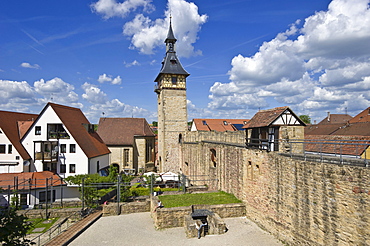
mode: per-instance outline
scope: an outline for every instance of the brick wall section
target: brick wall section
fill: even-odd
[[[246,207],[246,215],[262,227],[290,245],[370,245],[370,212],[370,168],[327,163],[309,162],[301,161],[282,156],[277,153],[243,148],[226,144],[193,140],[192,142],[183,139],[182,150],[184,162],[182,168],[184,175],[207,175],[210,181],[204,182],[209,186],[231,193],[243,201]],[[216,166],[214,167],[210,157],[212,148],[216,149],[217,157]]]

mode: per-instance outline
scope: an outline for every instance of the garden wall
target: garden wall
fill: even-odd
[[[49,218],[64,217],[62,218],[67,217],[73,214],[77,215],[72,219],[78,219],[81,217],[80,214],[81,208],[64,208],[62,209],[48,209],[47,213],[48,211]],[[17,214],[21,214],[31,219],[36,218],[41,218],[46,219],[46,209],[32,209],[30,210],[19,210],[18,209]]]
[[[153,212],[156,204],[157,204],[158,198],[153,196],[152,203],[152,216],[154,220],[155,227],[159,229],[177,227],[185,227],[185,217],[192,213],[192,206],[169,208],[164,207],[157,209],[156,212]],[[218,214],[221,218],[234,217],[238,217],[245,216],[245,205],[241,203],[234,204],[230,204],[210,205],[193,205],[193,209],[207,209],[213,212]]]
[[[135,202],[126,202],[120,203],[120,214],[138,213],[143,212],[149,212],[150,210],[150,201],[148,198],[146,201],[142,202],[137,201]],[[106,205],[103,205],[103,216],[108,216],[117,215],[118,204],[116,203],[110,203]]]

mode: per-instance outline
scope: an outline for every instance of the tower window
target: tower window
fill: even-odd
[[[172,77],[172,83],[175,84],[177,83],[177,77]]]

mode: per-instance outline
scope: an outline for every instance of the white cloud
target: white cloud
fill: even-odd
[[[95,122],[97,122],[100,117],[126,117],[145,118],[150,121],[151,120],[155,120],[156,116],[155,114],[145,109],[135,106],[128,105],[122,102],[118,99],[111,99],[113,100],[108,100],[101,104],[93,104],[85,113],[88,118]]]
[[[14,81],[4,80],[0,80],[0,104],[6,104],[10,100],[14,101],[12,102],[19,101],[32,100],[32,99],[35,95],[34,91],[30,85],[25,81],[20,82]]]
[[[32,64],[25,62],[24,62],[19,66],[26,68],[36,69],[40,69],[41,67],[37,64],[30,65]]]
[[[122,80],[120,76],[118,76],[112,80],[112,84],[115,85],[120,85],[122,81]]]
[[[103,104],[106,102],[107,98],[107,94],[102,91],[97,87],[93,85],[86,82],[81,86],[85,93],[83,95],[82,93],[82,98],[86,100],[90,103],[95,104]]]
[[[34,87],[36,91],[37,92],[42,95],[53,93],[66,93],[70,92],[74,90],[74,86],[65,82],[61,79],[57,77],[54,77],[56,78],[46,81],[43,79],[34,82]]]
[[[125,104],[117,99],[113,99],[109,100],[106,93],[96,86],[85,82],[81,87],[84,92],[81,96],[91,106],[85,106],[86,102],[83,103],[79,101],[79,95],[74,91],[75,89],[73,85],[65,82],[60,78],[57,77],[47,81],[43,79],[34,82],[33,87],[25,81],[17,82],[19,81],[0,80],[0,107],[5,110],[14,111],[39,113],[42,108],[50,101],[56,103],[84,109],[84,114],[88,117],[91,122],[97,122],[103,111],[106,117],[140,117],[155,120],[156,114],[142,108]],[[119,76],[111,81],[113,84],[115,79],[120,80]]]
[[[154,5],[151,4],[152,0],[126,0],[121,3],[119,3],[115,0],[100,0],[96,2],[91,4],[91,9],[95,12],[102,15],[106,19],[113,17],[126,17],[130,12],[134,11],[138,8],[142,7],[144,12],[150,12],[154,10]]]
[[[320,76],[319,82],[323,83],[321,84],[326,86],[337,85],[352,83],[360,81],[363,76],[369,75],[370,67],[370,63],[369,61],[367,62],[354,62],[345,66],[334,69],[326,69],[324,74]]]
[[[160,19],[152,20],[142,14],[137,14],[133,20],[125,24],[123,28],[123,33],[128,36],[131,36],[131,49],[138,49],[141,53],[148,54],[153,54],[156,47],[161,47],[167,35],[170,21],[170,14],[172,14],[172,25],[176,38],[178,39],[177,44],[177,55],[188,57],[192,55],[196,55],[202,53],[199,51],[195,51],[193,45],[197,39],[197,35],[201,27],[207,20],[208,15],[198,15],[198,7],[193,3],[184,1],[186,0],[169,0],[165,14],[165,19]]]
[[[72,105],[73,105],[78,102],[78,95],[74,90],[74,86],[68,83],[64,82],[61,78],[56,77],[52,79],[47,81],[43,79],[34,82],[34,88],[37,93],[44,97],[43,103],[50,101],[57,103]]]
[[[370,96],[370,24],[369,0],[333,0],[330,4],[327,11],[320,11],[305,19],[301,28],[299,22],[292,24],[288,30],[279,34],[271,41],[263,43],[259,49],[254,55],[247,57],[240,55],[234,57],[231,63],[232,67],[229,72],[231,82],[227,83],[215,82],[210,89],[210,100],[209,107],[216,110],[223,110],[228,109],[232,111],[245,108],[266,107],[290,105],[303,113],[318,117],[324,116],[327,111],[343,113],[346,107],[350,114],[358,113],[358,111],[369,106]]]
[[[112,80],[111,76],[107,76],[104,72],[104,74],[99,76],[98,81],[98,82],[102,83],[107,82],[111,82]]]
[[[130,48],[135,49],[144,54],[154,54],[156,47],[163,47],[163,42],[166,37],[168,31],[170,20],[170,15],[173,15],[172,24],[178,44],[177,55],[187,57],[201,54],[201,51],[194,49],[193,45],[198,38],[198,33],[203,25],[207,20],[208,16],[204,14],[202,16],[198,12],[198,7],[194,3],[183,0],[168,0],[167,7],[163,19],[160,18],[153,20],[144,15],[154,10],[154,6],[151,0],[126,0],[120,3],[115,0],[100,0],[90,5],[92,10],[97,13],[103,15],[104,18],[120,17],[125,18],[129,13],[141,11],[140,13],[136,13],[135,18],[123,25],[123,34],[131,38],[131,43]]]
[[[370,21],[370,12],[368,7],[369,1],[367,0],[334,0],[329,4],[328,11],[321,11],[312,16],[306,18],[304,25],[301,31],[303,35],[299,36],[295,43],[300,53],[304,53],[305,56],[310,57],[321,56],[338,58],[357,57],[370,52],[370,46],[367,44],[370,37],[370,27],[368,24]]]
[[[132,61],[134,62],[129,63],[125,63],[126,65],[124,66],[128,67],[135,66],[140,66],[141,64],[136,60]]]
[[[118,85],[122,83],[122,80],[120,76],[115,77],[117,78],[112,78],[112,75],[108,75],[104,73],[104,74],[99,76],[98,81],[98,82],[102,83],[107,82],[109,82],[114,85]]]
[[[241,84],[251,86],[257,85],[258,86],[262,84],[266,85],[278,82],[282,79],[296,80],[300,78],[304,72],[304,62],[294,53],[294,49],[292,49],[292,42],[284,39],[280,36],[269,42],[266,42],[260,47],[258,52],[252,57],[244,57],[241,55],[234,57],[231,64],[232,68],[229,72],[230,76],[230,80],[237,84]]]

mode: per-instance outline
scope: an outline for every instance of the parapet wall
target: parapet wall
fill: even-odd
[[[202,183],[213,189],[217,189],[232,193],[245,203],[247,217],[254,221],[281,240],[290,245],[370,245],[370,183],[370,168],[328,163],[311,162],[293,159],[274,152],[250,149],[219,143],[189,141],[182,144],[181,149],[183,161],[182,170],[185,175],[206,175]],[[216,153],[216,158],[212,157],[212,153]]]
[[[245,143],[246,134],[245,131],[222,132],[210,131],[194,131],[192,132],[190,131],[185,133],[183,138],[183,142],[187,142],[192,143],[204,141],[214,141],[218,142],[227,143],[246,144]]]

